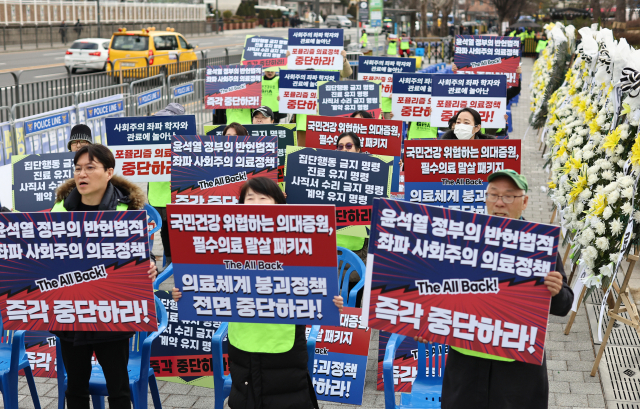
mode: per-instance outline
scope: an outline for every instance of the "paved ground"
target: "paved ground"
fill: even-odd
[[[594,358],[594,351],[585,306],[580,309],[570,335],[564,336],[563,330],[568,318],[550,317],[546,347],[550,389],[549,408],[606,408],[599,376],[593,377],[589,375]],[[551,205],[546,195],[546,183],[548,175],[543,169],[543,161],[538,150],[539,141],[531,131],[523,143],[523,152],[522,171],[528,177],[530,186],[529,198],[529,206],[524,215],[529,220],[548,223],[551,215]],[[216,391],[204,388],[165,382],[159,382],[163,408],[212,408],[214,404],[213,396]],[[384,409],[384,397],[382,393],[375,390],[378,340],[378,331],[373,331],[368,363],[363,408],[372,409]],[[529,80],[532,67],[532,59],[523,60],[524,82],[519,104],[514,110],[514,128],[513,139],[521,139],[525,132],[529,113]],[[38,379],[38,389],[42,408],[57,408],[57,392],[55,380]],[[33,402],[27,397],[28,389],[25,382],[20,382],[20,408],[31,408]],[[327,404],[321,403],[321,409],[347,408],[347,405]],[[167,282],[160,288],[169,290],[172,286],[172,282]],[[614,409],[613,402],[609,407]]]

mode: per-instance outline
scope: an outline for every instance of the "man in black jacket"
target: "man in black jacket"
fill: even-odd
[[[521,362],[459,348],[451,348],[448,354],[444,374],[441,404],[442,409],[546,409],[548,405],[548,397],[549,391],[546,358],[538,365]],[[522,214],[528,205],[528,184],[525,177],[512,170],[505,170],[492,173],[488,179],[489,183],[486,199],[487,211],[489,215],[522,220]],[[558,254],[556,265],[557,271],[550,272],[544,279],[544,284],[551,294],[550,313],[559,316],[565,316],[570,310],[573,302],[574,294],[568,284],[561,259]]]

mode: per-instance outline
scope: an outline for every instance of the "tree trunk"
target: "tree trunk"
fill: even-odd
[[[427,36],[427,29],[428,25],[427,24],[428,20],[427,19],[427,0],[421,0],[421,29],[422,37],[426,38]]]
[[[616,4],[615,21],[618,22],[626,22],[626,0],[616,0]]]
[[[416,31],[416,14],[417,13],[413,12],[410,17],[410,24],[409,35],[412,37],[416,37],[419,35]],[[417,9],[418,1],[419,0],[411,0],[409,8],[415,10]]]
[[[590,0],[590,4],[592,11],[593,22],[598,23],[600,23],[601,15],[600,5],[600,1],[598,0]]]

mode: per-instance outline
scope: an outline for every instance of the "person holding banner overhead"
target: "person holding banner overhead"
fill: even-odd
[[[279,68],[275,66],[264,68],[264,75],[262,81],[262,104],[270,108],[274,114],[274,121],[271,123],[279,123],[280,118],[279,109],[279,76],[276,75],[279,70]]]
[[[455,114],[455,125],[453,129],[448,131],[443,135],[442,139],[457,139],[461,140],[478,139],[496,139],[496,137],[492,135],[486,135],[481,132],[482,125],[481,124],[481,116],[476,110],[467,107],[462,109]]]
[[[94,353],[103,370],[109,395],[108,400],[110,407],[116,409],[131,409],[131,401],[127,366],[129,357],[129,339],[133,336],[133,332],[87,331],[57,331],[53,333],[59,338],[63,360],[67,373],[67,389],[65,394],[68,409],[89,409],[89,380],[91,376],[92,366],[91,360]],[[56,202],[51,212],[82,211],[139,210],[144,208],[145,196],[142,190],[135,184],[122,177],[114,175],[115,159],[110,149],[102,145],[86,145],[76,152],[74,159],[74,177],[60,185],[56,192]],[[157,274],[155,263],[150,260],[149,278],[153,281]]]
[[[232,383],[228,404],[231,409],[310,409],[319,407],[310,375],[307,368],[308,358],[306,346],[306,325],[245,323],[237,323],[231,322],[228,329],[230,370]],[[286,204],[285,196],[275,181],[265,177],[257,177],[248,180],[240,189],[239,204],[264,205]],[[172,297],[178,303],[183,293],[177,288],[173,288]],[[341,310],[343,306],[342,296],[335,296],[333,302]]]
[[[549,384],[545,357],[540,365],[517,361],[507,358],[456,347],[451,347],[447,357],[444,375],[441,402],[442,409],[507,409],[511,408],[544,409],[548,407]],[[523,220],[522,215],[528,204],[528,183],[525,177],[512,170],[502,170],[489,175],[486,199],[487,213],[492,216]],[[574,296],[572,289],[568,285],[561,258],[558,253],[556,261],[557,271],[550,271],[544,279],[544,284],[551,294],[550,313],[557,316],[566,316],[571,308]],[[415,337],[419,342],[427,342],[420,337]]]

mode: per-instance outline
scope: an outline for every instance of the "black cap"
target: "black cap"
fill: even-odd
[[[262,106],[260,107],[255,109],[252,113],[252,119],[257,113],[261,113],[265,116],[272,117],[270,118],[275,119],[274,116],[273,111],[267,106]]]
[[[91,145],[93,142],[91,129],[87,125],[83,124],[76,124],[71,130],[71,135],[68,144],[68,150],[71,151],[71,143],[74,141],[83,140],[88,141]]]

